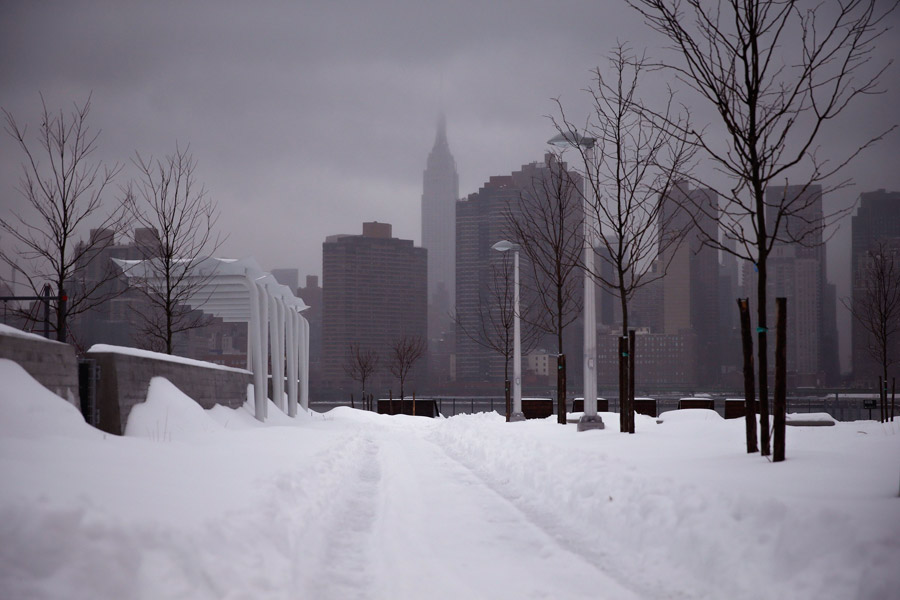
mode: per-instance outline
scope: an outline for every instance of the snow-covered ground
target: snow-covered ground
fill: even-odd
[[[743,421],[725,421],[710,411],[680,411],[637,421],[635,436],[617,433],[618,415],[604,414],[607,430],[580,433],[553,420],[506,424],[496,413],[439,419],[382,416],[346,408],[288,419],[270,404],[268,424],[256,423],[249,408],[203,410],[164,379],[154,379],[146,403],[134,409],[125,437],[108,436],[87,426],[73,407],[39,386],[13,362],[0,360],[0,598],[135,599],[190,598],[375,598],[379,599],[628,598],[900,598],[900,424],[861,422],[788,430],[787,461],[778,465],[743,451]]]

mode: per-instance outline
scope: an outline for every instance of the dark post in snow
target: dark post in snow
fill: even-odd
[[[627,410],[628,412],[628,376],[627,369],[628,347],[628,338],[625,336],[619,336],[618,340],[619,368],[619,400],[620,422],[620,432],[628,432]]]
[[[755,385],[753,357],[753,344],[750,321],[749,298],[738,299],[742,338],[744,383],[746,436],[747,452],[754,453],[758,451],[757,441]]]
[[[629,391],[628,396],[628,410],[627,414],[628,424],[628,430],[631,434],[635,433],[635,413],[634,409],[635,403],[635,357],[636,335],[633,329],[629,331],[628,374]]]
[[[786,412],[786,305],[787,299],[782,296],[776,299],[776,338],[775,371],[774,405],[773,409],[774,419],[773,462],[783,462],[785,458]]]
[[[895,405],[896,383],[896,379],[894,376],[892,379],[891,408],[890,413],[890,419],[893,423],[895,411]]]

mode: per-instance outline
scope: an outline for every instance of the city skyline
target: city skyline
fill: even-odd
[[[557,97],[577,124],[586,119],[592,69],[602,67],[617,38],[657,58],[666,44],[630,9],[571,0],[549,6],[466,3],[434,7],[399,1],[370,4],[247,7],[237,4],[162,4],[123,6],[81,1],[62,4],[6,3],[0,14],[0,46],[6,59],[0,67],[0,105],[33,131],[39,124],[40,93],[52,111],[92,98],[91,127],[101,133],[96,158],[125,164],[120,183],[131,177],[129,161],[135,151],[159,157],[172,151],[177,143],[189,145],[198,163],[198,176],[223,212],[218,228],[230,235],[219,251],[222,256],[255,257],[264,268],[294,266],[303,274],[321,275],[321,232],[353,231],[360,220],[393,222],[397,236],[421,244],[420,207],[423,161],[433,144],[435,118],[446,113],[459,177],[460,197],[472,193],[494,173],[507,173],[541,155],[555,131],[547,116],[557,114],[553,99]],[[860,99],[820,138],[820,156],[844,150],[889,126],[900,101],[900,65],[893,64],[882,77],[883,94]],[[852,163],[846,173],[857,185],[824,195],[825,209],[852,204],[862,191],[900,189],[900,172],[892,166],[900,150],[900,135],[895,131]],[[849,219],[844,219],[829,241],[828,277],[837,284],[837,298],[850,296]],[[22,207],[16,186],[21,158],[8,135],[0,136],[0,209]],[[889,34],[880,38],[871,65],[900,54],[900,36]],[[700,101],[683,91],[680,99],[694,108],[698,122],[713,123]],[[838,305],[843,337],[849,334],[849,315]],[[893,13],[888,25],[900,23],[900,12]]]

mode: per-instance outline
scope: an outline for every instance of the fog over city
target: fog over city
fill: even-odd
[[[556,97],[576,124],[588,117],[592,68],[606,69],[606,56],[618,41],[652,57],[663,57],[665,43],[623,2],[559,1],[427,3],[399,0],[390,2],[206,3],[6,2],[0,10],[0,105],[33,132],[40,126],[40,93],[50,110],[67,110],[91,97],[90,125],[101,132],[96,158],[126,165],[116,183],[125,184],[135,173],[130,161],[135,152],[160,157],[188,144],[198,163],[197,176],[220,207],[219,229],[228,236],[219,255],[256,258],[263,268],[298,267],[300,275],[321,274],[324,236],[359,232],[363,221],[392,222],[394,236],[419,241],[422,174],[441,112],[446,115],[449,144],[457,163],[460,196],[475,192],[490,176],[506,174],[543,157],[547,139],[556,133],[547,115],[557,115]],[[821,137],[821,155],[838,159],[900,120],[900,65],[894,64],[881,77],[883,94],[858,99]],[[894,131],[842,173],[856,184],[826,196],[825,209],[851,205],[862,191],[900,188],[900,132]],[[0,211],[25,206],[16,188],[23,156],[9,136],[0,139]],[[828,272],[841,297],[849,295],[849,218],[832,237],[828,247]],[[873,68],[900,54],[900,30],[895,27],[879,40]],[[700,124],[711,121],[705,107],[686,89],[678,94]],[[847,369],[847,315],[841,309],[842,361]],[[647,93],[664,90],[663,76],[654,76]],[[106,198],[112,203],[119,192],[115,187]],[[900,26],[900,11],[889,18]]]

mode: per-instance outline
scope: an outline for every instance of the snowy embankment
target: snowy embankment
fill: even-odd
[[[125,437],[108,436],[87,426],[72,407],[37,384],[13,362],[0,360],[0,598],[519,598],[889,598],[900,588],[900,424],[854,423],[789,431],[786,463],[776,464],[743,452],[743,421],[724,421],[707,411],[683,411],[637,422],[635,436],[617,433],[618,414],[603,415],[608,429],[580,434],[551,420],[508,424],[495,414],[436,419],[382,416],[346,408],[289,419],[270,403],[268,424],[257,423],[248,408],[203,410],[164,379],[153,380],[146,404],[134,408]]]

